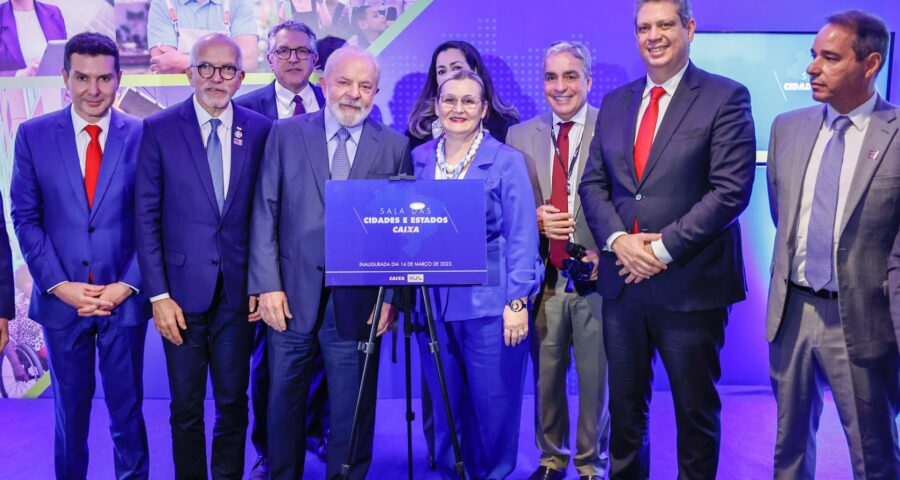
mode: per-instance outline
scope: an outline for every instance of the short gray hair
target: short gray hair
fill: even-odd
[[[687,27],[689,21],[693,19],[692,10],[690,3],[690,0],[635,0],[635,20],[636,22],[638,12],[644,4],[651,3],[655,3],[668,2],[674,4],[677,8],[677,12],[682,25],[682,26]]]
[[[207,34],[199,38],[193,46],[191,50],[189,59],[190,65],[196,65],[197,63],[200,49],[211,43],[226,43],[233,49],[236,55],[236,65],[239,69],[243,69],[242,53],[240,48],[234,40],[229,36],[225,34],[216,32]]]
[[[376,85],[380,78],[380,65],[375,55],[366,49],[357,46],[346,44],[345,45],[337,49],[329,56],[324,68],[324,75],[326,78],[330,76],[330,72],[334,65],[344,57],[350,55],[360,56],[371,61],[374,67],[376,76]]]
[[[309,37],[313,53],[317,53],[317,38],[316,34],[311,27],[304,23],[293,20],[287,20],[274,26],[269,32],[267,38],[267,49],[271,50],[273,46],[273,40],[276,34],[282,30],[285,30],[304,33]]]
[[[585,78],[591,78],[592,62],[591,54],[589,50],[583,43],[576,41],[558,41],[551,44],[545,51],[543,57],[544,64],[552,56],[562,53],[568,53],[578,59],[583,63],[583,67]]]

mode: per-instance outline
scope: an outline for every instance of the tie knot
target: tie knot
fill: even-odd
[[[832,128],[835,134],[843,134],[849,127],[852,123],[849,117],[843,115],[838,117],[834,120],[832,124]]]
[[[302,99],[300,95],[294,95],[293,99],[293,103],[296,105],[301,105],[303,104]]]
[[[342,128],[337,131],[336,135],[338,138],[339,142],[343,143],[347,141],[350,137],[351,136],[349,131],[345,128]]]
[[[102,131],[102,129],[100,126],[91,124],[93,125],[88,125],[84,127],[84,131],[86,131],[89,135],[92,140],[98,139],[99,135]]]
[[[216,131],[221,123],[222,123],[220,119],[216,118],[212,118],[208,122],[212,128],[213,131]]]
[[[663,88],[659,86],[654,86],[656,87],[651,88],[650,92],[651,100],[655,102],[659,100],[666,92],[667,91]]]
[[[571,121],[564,122],[558,122],[559,128],[559,137],[567,137],[572,127],[574,126],[575,122]]]

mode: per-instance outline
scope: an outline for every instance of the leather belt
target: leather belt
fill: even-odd
[[[790,286],[793,288],[822,299],[832,299],[830,300],[838,299],[838,292],[823,289],[816,291],[809,287],[800,285],[790,281]]]

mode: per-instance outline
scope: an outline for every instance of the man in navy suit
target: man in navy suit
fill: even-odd
[[[9,339],[9,331],[8,322],[15,317],[15,304],[14,277],[12,265],[12,258],[8,235],[6,229],[6,218],[3,208],[2,196],[0,199],[0,241],[0,351],[1,353]]]
[[[192,50],[190,67],[186,72],[195,95],[145,120],[136,180],[137,248],[147,294],[151,297],[154,323],[163,337],[171,396],[171,419],[176,478],[207,478],[203,406],[208,371],[212,376],[216,413],[212,444],[211,469],[213,478],[240,478],[243,472],[248,412],[247,391],[254,325],[255,299],[247,296],[247,270],[251,197],[270,122],[267,118],[230,102],[244,75],[239,47],[224,34],[210,34],[201,38]]]
[[[367,288],[324,288],[325,230],[324,184],[325,180],[387,178],[400,172],[410,172],[408,139],[368,117],[378,88],[379,69],[373,54],[356,47],[344,47],[331,54],[321,81],[327,107],[319,112],[277,121],[269,134],[254,201],[251,233],[250,292],[260,294],[260,315],[270,327],[267,336],[271,381],[268,426],[269,459],[272,479],[294,479],[303,477],[306,401],[315,354],[321,349],[325,363],[331,418],[326,473],[328,479],[338,478],[348,449],[350,430],[361,374],[363,356],[358,349],[358,341],[366,337],[378,290]],[[365,478],[371,459],[374,424],[376,369],[372,369],[370,387],[364,392],[358,441],[348,478]],[[393,311],[388,303],[379,320],[379,336],[390,327]],[[292,188],[282,188],[289,181]]]
[[[714,478],[717,471],[720,436],[720,401],[715,385],[721,375],[719,356],[730,305],[746,297],[738,217],[749,203],[755,166],[755,139],[748,89],[733,81],[704,72],[689,62],[689,46],[696,28],[688,0],[642,0],[636,12],[635,36],[648,75],[604,96],[580,189],[584,212],[594,238],[608,250],[600,259],[598,289],[603,298],[603,332],[608,361],[611,423],[611,478],[646,478],[649,474],[649,441],[647,428],[654,359],[657,351],[668,373],[674,401],[678,434],[679,478]]]
[[[304,23],[289,20],[275,26],[268,34],[268,48],[267,59],[276,78],[272,83],[235,99],[235,104],[248,108],[268,117],[273,121],[320,110],[325,104],[324,97],[320,88],[309,83],[309,79],[314,70],[318,58],[316,50],[316,36],[313,30]],[[251,478],[268,478],[268,457],[266,443],[266,426],[269,380],[266,340],[267,325],[261,321],[256,328],[251,368],[251,397],[254,415],[251,438],[258,455],[257,461],[251,473]],[[324,365],[321,353],[316,356],[306,419],[307,425],[307,447],[324,460],[325,456],[328,419],[327,402],[327,386],[324,375]]]
[[[66,45],[62,76],[73,100],[70,107],[23,122],[16,135],[11,192],[12,216],[20,246],[34,281],[29,316],[43,326],[49,356],[55,411],[55,470],[57,478],[85,479],[88,467],[87,442],[91,407],[95,388],[95,357],[99,355],[99,367],[109,414],[117,479],[148,478],[149,456],[146,432],[142,411],[144,342],[149,314],[147,298],[141,294],[141,277],[135,253],[134,178],[141,131],[140,121],[111,109],[121,76],[118,51],[112,39],[94,32],[75,35]]]

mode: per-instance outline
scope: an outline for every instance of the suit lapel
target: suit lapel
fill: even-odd
[[[578,169],[574,187],[576,191],[580,182],[588,159],[591,141],[594,135],[595,128],[598,111],[588,104],[587,114],[582,132],[579,150],[577,169]],[[575,221],[578,222],[578,217],[582,215],[581,208],[581,201],[580,196],[576,193],[574,206],[575,210]]]
[[[549,198],[552,187],[551,183],[552,165],[554,153],[551,149],[550,133],[552,126],[552,113],[548,113],[540,117],[540,121],[534,131],[532,139],[532,158],[534,158],[536,171],[540,187],[541,198],[542,202]]]
[[[307,151],[307,157],[314,175],[315,183],[318,189],[320,197],[324,203],[324,185],[326,180],[330,179],[329,161],[326,134],[324,123],[324,109],[309,115],[296,117],[303,127],[301,131]]]
[[[369,119],[365,119],[360,139],[349,175],[349,179],[366,179],[371,168],[374,164],[380,153],[382,140],[379,135],[383,127],[374,122]]]
[[[233,122],[231,135],[232,141],[230,146],[231,150],[231,162],[229,187],[222,210],[222,218],[224,218],[236,194],[236,192],[243,178],[243,173],[248,149],[242,143],[249,140],[246,134],[248,132],[246,118],[243,112],[235,105],[233,105]],[[237,136],[237,132],[241,132],[240,139]],[[235,143],[235,140],[240,140],[240,143]]]
[[[624,135],[623,144],[625,152],[626,167],[629,171],[635,186],[637,189],[638,181],[634,164],[634,151],[633,147],[635,143],[636,127],[638,121],[637,117],[639,113],[644,90],[646,86],[646,78],[635,82],[631,89],[631,98],[628,107],[628,114],[625,118],[626,124],[624,130]],[[646,178],[646,168],[643,176]]]
[[[436,150],[437,142],[435,141],[430,144],[432,148],[428,149],[425,157],[421,160],[418,158],[413,158],[418,167],[416,177],[418,180],[432,180],[435,178],[436,164]]]
[[[71,116],[71,106],[59,111],[59,120],[57,124],[56,139],[59,152],[59,158],[62,163],[65,174],[69,181],[75,198],[85,215],[89,215],[89,207],[88,207],[83,174],[81,172],[80,161],[75,136],[74,127]]]
[[[275,82],[273,81],[264,91],[265,95],[259,99],[259,111],[263,112],[268,118],[278,120],[277,101],[275,90]]]
[[[650,152],[639,187],[646,181],[659,159],[667,144],[689,110],[699,92],[700,82],[699,71],[690,63],[668,106],[654,138]]]
[[[0,37],[3,41],[3,46],[7,49],[9,56],[19,64],[27,66],[20,46],[17,37],[17,26],[14,17],[12,6],[10,1],[0,5]]]
[[[324,95],[320,87],[317,86],[310,83],[310,86],[316,98],[319,109],[325,108],[325,100]]]
[[[861,200],[877,170],[891,141],[897,134],[898,126],[895,122],[896,116],[892,108],[879,98],[870,120],[862,146],[855,171],[850,185],[839,231],[838,239],[843,232],[853,212]]]
[[[180,129],[192,162],[196,170],[203,189],[206,193],[211,206],[214,212],[219,215],[218,208],[213,185],[208,161],[205,150],[198,118],[194,109],[193,96],[192,96],[182,103],[181,110],[182,124]]]
[[[93,219],[100,206],[112,180],[120,160],[127,132],[125,130],[125,124],[120,114],[112,109],[109,129],[103,151],[98,180],[94,196],[94,202],[90,212],[91,219]]]
[[[788,151],[784,157],[792,162],[788,165],[787,177],[790,182],[789,195],[786,200],[789,207],[789,211],[793,218],[787,219],[791,229],[788,238],[792,239],[796,238],[797,220],[799,215],[801,191],[811,155],[824,119],[821,107],[810,110],[809,116],[804,118],[791,129],[792,142],[795,147],[794,151]]]
[[[464,177],[465,180],[480,179],[487,178],[489,168],[493,163],[496,155],[502,144],[487,133],[485,136],[476,153]]]

